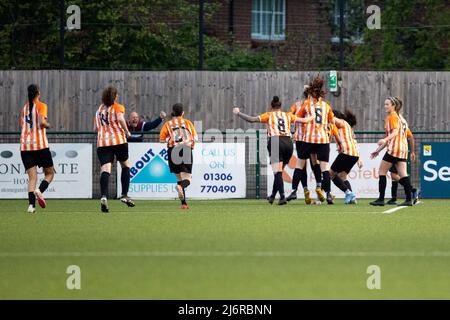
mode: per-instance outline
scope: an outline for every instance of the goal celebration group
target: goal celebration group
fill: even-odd
[[[336,201],[334,192],[343,192],[345,204],[352,205],[357,204],[357,193],[353,190],[349,174],[354,166],[364,167],[354,130],[358,120],[350,107],[340,110],[335,110],[325,98],[324,79],[318,75],[300,89],[301,98],[285,107],[277,95],[267,102],[267,112],[257,115],[249,115],[242,112],[239,106],[229,107],[235,117],[250,123],[261,123],[267,127],[267,149],[273,174],[273,184],[267,198],[269,204],[285,205],[297,199],[297,194],[302,191],[305,204],[315,203],[308,185],[308,167],[312,172],[316,182],[314,190],[318,202],[333,205]],[[115,87],[109,86],[103,90],[94,118],[94,129],[97,134],[97,153],[100,169],[100,211],[106,213],[110,210],[108,203],[110,196],[108,190],[112,166],[116,159],[121,168],[120,177],[120,200],[126,207],[135,207],[135,202],[128,196],[130,184],[130,166],[128,142],[143,141],[143,133],[162,125],[159,136],[161,142],[166,144],[170,172],[176,176],[176,190],[183,210],[189,209],[187,200],[192,179],[192,171],[194,160],[193,151],[199,139],[194,123],[185,117],[186,107],[181,103],[174,104],[171,108],[169,117],[163,110],[155,121],[143,122],[133,110],[126,121],[124,105],[120,104],[119,92]],[[391,96],[385,98],[382,108],[386,115],[385,126],[385,136],[377,141],[377,147],[369,156],[373,160],[383,153],[378,170],[379,182],[379,197],[369,205],[377,206],[392,205],[411,206],[417,203],[419,191],[412,185],[407,169],[407,159],[415,160],[414,147],[414,138],[402,113],[404,105],[401,97]],[[28,177],[28,213],[36,213],[36,201],[41,208],[46,208],[45,192],[53,180],[55,172],[46,130],[50,127],[48,106],[41,101],[39,84],[30,84],[27,89],[27,98],[20,115],[20,144],[21,158]],[[285,195],[283,173],[294,153],[294,145],[297,158],[292,178],[292,191]],[[391,199],[385,200],[388,173],[392,180]],[[335,159],[330,159],[330,144],[335,141],[338,153]],[[403,186],[405,199],[397,202],[397,188]],[[44,177],[38,186],[38,167],[43,169]],[[332,183],[336,188],[332,193]]]

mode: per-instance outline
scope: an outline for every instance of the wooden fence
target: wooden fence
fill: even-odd
[[[301,96],[303,86],[318,72],[208,72],[186,71],[177,72],[89,71],[64,70],[20,71],[0,71],[0,131],[18,131],[19,112],[26,100],[26,89],[28,84],[37,83],[41,89],[41,100],[49,105],[49,118],[54,130],[67,131],[92,131],[92,117],[100,102],[102,89],[111,83],[118,88],[120,94],[119,101],[126,106],[127,112],[135,110],[145,117],[155,118],[162,109],[169,113],[172,103],[181,102],[186,106],[186,114],[189,119],[203,122],[203,129],[214,128],[222,130],[233,128],[256,128],[260,126],[248,124],[232,115],[231,109],[233,105],[243,106],[243,111],[250,114],[258,114],[267,111],[272,95],[279,95],[286,109]],[[342,72],[342,91],[338,97],[327,93],[327,97],[334,109],[351,108],[358,116],[357,130],[383,130],[384,118],[383,103],[386,96],[397,95],[404,99],[404,114],[413,130],[450,131],[450,72],[384,72],[360,71],[358,72]]]

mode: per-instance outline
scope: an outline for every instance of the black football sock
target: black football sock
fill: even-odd
[[[320,168],[320,164],[315,164],[312,168],[316,182],[316,187],[320,188],[322,185],[322,173]]]
[[[346,192],[348,190],[349,190],[342,179],[336,175],[332,180],[333,182],[341,191]]]
[[[181,201],[182,204],[185,205],[187,204],[186,199],[186,195],[185,188],[182,188],[183,195],[183,199]]]
[[[347,180],[344,181],[344,182],[347,188],[351,191],[352,191],[352,188],[350,182]]]
[[[385,197],[386,184],[387,184],[386,176],[384,175],[380,175],[379,178],[379,198],[377,199],[384,201]]]
[[[272,190],[272,194],[270,196],[271,198],[275,198],[278,191],[277,185],[277,181],[276,180],[274,176],[274,178]]]
[[[406,201],[411,201],[411,185],[409,176],[407,176],[400,179],[399,182],[404,188],[405,192]]]
[[[292,185],[292,189],[293,191],[297,191],[299,183],[300,183],[301,174],[301,170],[297,168],[295,168],[293,176]]]
[[[185,190],[190,184],[190,180],[186,179],[181,181],[181,185],[183,189],[183,199],[182,204],[187,204],[186,199],[186,190]]]
[[[307,180],[307,176],[306,167],[303,169],[299,169],[300,171],[300,178],[303,189],[307,188],[308,187]]]
[[[129,190],[130,178],[130,169],[128,168],[122,168],[121,177],[122,195],[123,196],[127,196]]]
[[[181,186],[182,190],[182,198],[180,200],[183,205],[187,204],[186,201],[185,188],[183,186],[183,181],[185,181],[187,180],[182,180],[182,181],[178,181],[177,184]]]
[[[322,180],[322,184],[323,190],[327,193],[329,193],[331,190],[330,174],[329,171],[325,171],[323,172],[322,173],[323,178]]]
[[[31,206],[35,207],[35,204],[36,200],[34,192],[28,192],[29,205],[33,205]]]
[[[392,183],[391,189],[391,193],[392,199],[397,199],[397,195],[398,185],[399,184],[398,181],[393,180]]]
[[[44,178],[40,184],[39,189],[41,193],[44,193],[47,189],[49,185],[49,184]]]
[[[106,172],[102,172],[101,175],[100,180],[101,194],[102,198],[104,196],[108,198],[109,196],[108,187],[110,175],[110,173]]]
[[[282,199],[285,197],[284,190],[284,185],[282,177],[282,172],[278,172],[276,173],[274,178],[277,184],[277,188],[280,195],[281,200]]]

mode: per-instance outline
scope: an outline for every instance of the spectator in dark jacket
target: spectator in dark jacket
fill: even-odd
[[[143,132],[146,132],[156,128],[161,124],[166,115],[165,111],[161,111],[159,117],[151,122],[147,122],[140,118],[138,112],[131,112],[127,124],[128,128],[132,136],[128,138],[128,142],[143,142]]]

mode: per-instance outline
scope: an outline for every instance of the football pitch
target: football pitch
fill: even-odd
[[[300,200],[281,207],[259,200],[189,201],[190,209],[186,211],[179,210],[179,201],[136,201],[136,208],[128,208],[116,200],[110,201],[110,214],[101,214],[98,200],[47,200],[48,208],[33,215],[26,214],[27,200],[0,200],[0,299],[450,299],[450,200],[422,200],[421,204],[390,213],[382,213],[394,207],[371,207],[365,199],[357,205],[344,205],[340,199],[334,206],[307,206]],[[79,266],[81,289],[68,290],[66,280],[72,275],[67,273],[67,268],[72,265]],[[379,266],[381,289],[368,290],[368,266]]]

